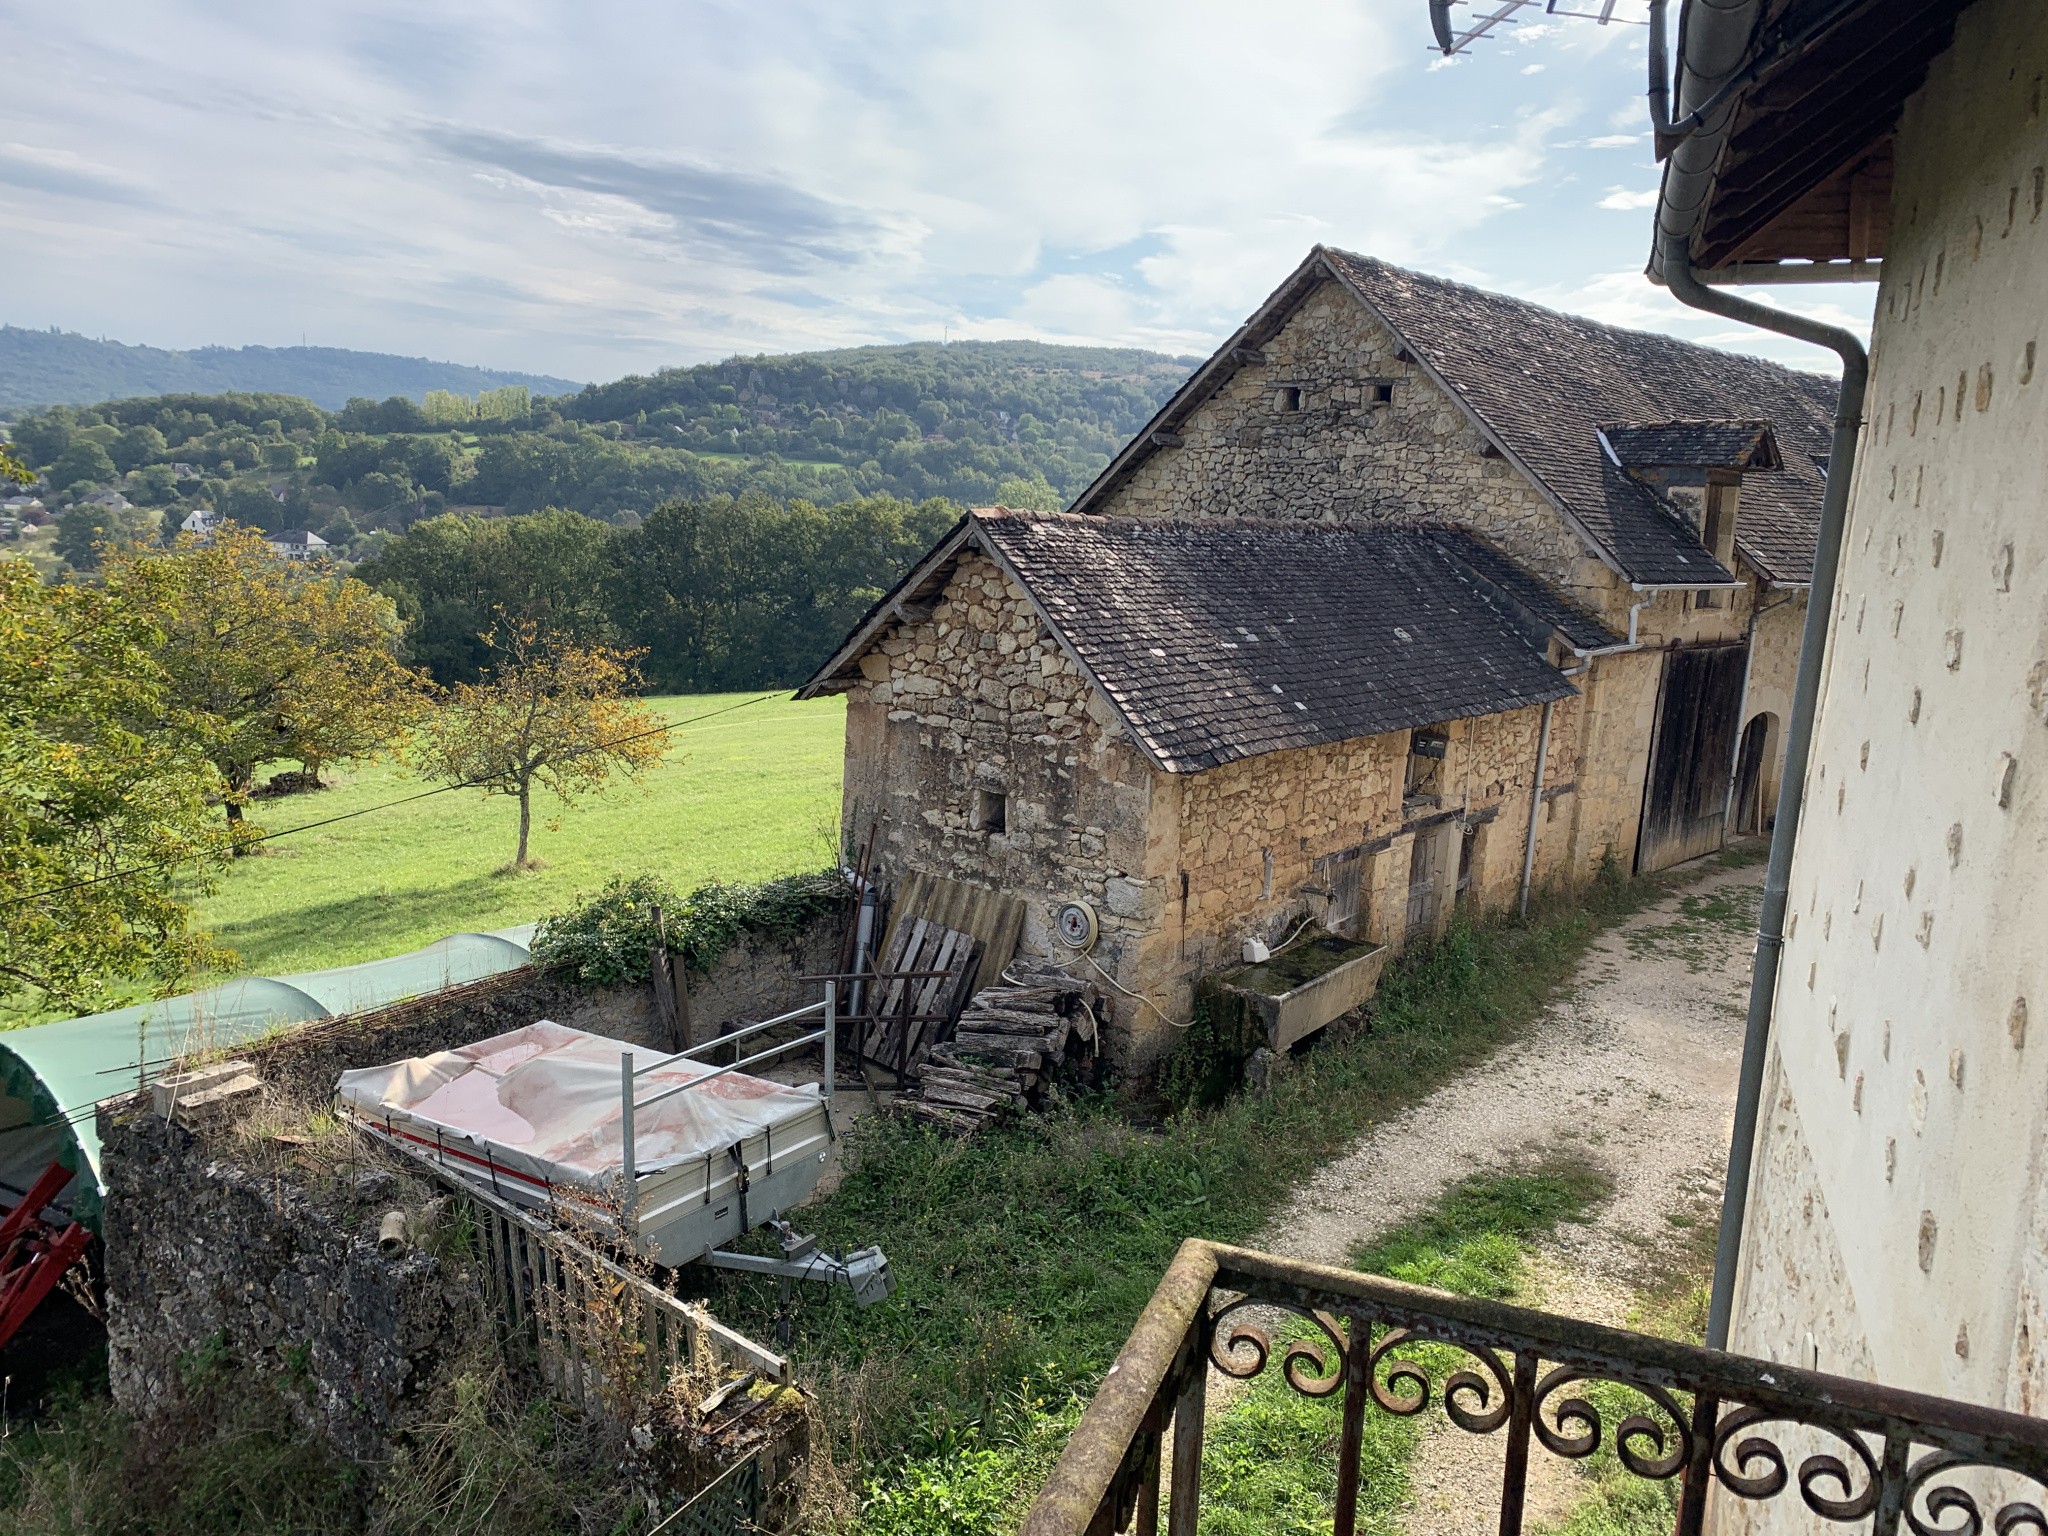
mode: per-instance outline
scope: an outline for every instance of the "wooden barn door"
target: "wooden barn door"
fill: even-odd
[[[1636,864],[1638,873],[1653,872],[1721,847],[1730,778],[1738,736],[1747,651],[1745,645],[1681,648],[1667,654],[1650,754]]]

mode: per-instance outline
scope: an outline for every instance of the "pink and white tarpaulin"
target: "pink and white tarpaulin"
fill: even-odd
[[[633,1051],[637,1069],[661,1060],[664,1054],[542,1020],[511,1032],[422,1058],[342,1074],[338,1096],[357,1116],[388,1128],[392,1134],[545,1184],[568,1183],[601,1190],[621,1174],[621,1052]],[[692,1061],[673,1061],[636,1079],[636,1104],[670,1087],[710,1077],[699,1086],[635,1111],[635,1166],[642,1175],[715,1154],[796,1116],[814,1112],[820,1101],[817,1085],[791,1086],[733,1072],[711,1077],[716,1068]]]

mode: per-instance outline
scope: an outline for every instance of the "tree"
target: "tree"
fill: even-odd
[[[49,472],[50,483],[56,490],[67,490],[82,484],[108,485],[119,478],[115,467],[105,448],[89,440],[73,441],[58,457]]]
[[[638,653],[582,644],[545,630],[531,619],[506,620],[484,638],[495,659],[482,683],[458,683],[420,731],[418,751],[425,771],[448,784],[480,786],[486,793],[514,796],[519,804],[518,846],[508,873],[528,868],[532,794],[536,787],[548,789],[565,804],[577,795],[605,790],[616,772],[634,780],[665,756],[668,733],[649,709],[624,695],[638,680],[631,664]]]
[[[167,443],[163,434],[155,425],[144,424],[128,428],[120,434],[110,452],[110,457],[117,468],[124,472],[136,470],[161,458],[167,453]]]
[[[612,637],[605,596],[614,530],[580,514],[556,508],[525,516],[481,519],[451,514],[420,521],[357,572],[361,578],[395,598],[409,622],[408,655],[443,682],[476,681],[494,659],[481,635],[501,618],[531,621],[581,643],[600,643]]]
[[[146,615],[165,637],[162,655],[170,703],[223,780],[227,820],[239,825],[259,766],[275,760],[297,760],[316,778],[323,762],[368,755],[397,741],[418,713],[421,681],[397,661],[401,628],[393,605],[362,583],[326,567],[277,561],[261,534],[224,523],[207,542],[183,535],[169,553],[120,552],[107,560],[107,591]]]
[[[162,515],[151,509],[133,506],[116,507],[83,502],[64,511],[57,519],[58,530],[53,545],[54,552],[78,571],[89,571],[97,568],[106,552],[153,541]]]
[[[31,485],[37,477],[9,443],[0,442],[0,484]]]
[[[164,637],[140,615],[94,586],[43,584],[25,562],[0,559],[0,785],[0,992],[82,1008],[110,978],[149,975],[166,990],[194,966],[226,959],[189,928],[187,901],[207,890],[228,848],[227,833],[212,817],[208,797],[217,780],[188,733],[157,728],[173,713],[158,660]]]

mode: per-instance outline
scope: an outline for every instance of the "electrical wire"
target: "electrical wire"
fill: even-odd
[[[407,805],[435,796],[488,783],[493,776],[482,776],[436,787],[407,796],[246,839],[239,846],[245,849],[294,835]],[[173,856],[2,900],[0,908],[9,908],[188,862],[191,856]],[[572,758],[604,751],[682,728],[775,698],[781,694],[769,693],[685,719],[595,744],[566,755]]]

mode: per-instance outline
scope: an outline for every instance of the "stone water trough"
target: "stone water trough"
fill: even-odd
[[[1225,989],[1241,997],[1265,1023],[1269,1047],[1278,1054],[1364,1003],[1374,992],[1388,956],[1386,946],[1318,931],[1289,945],[1268,960],[1227,973],[1220,979]]]

